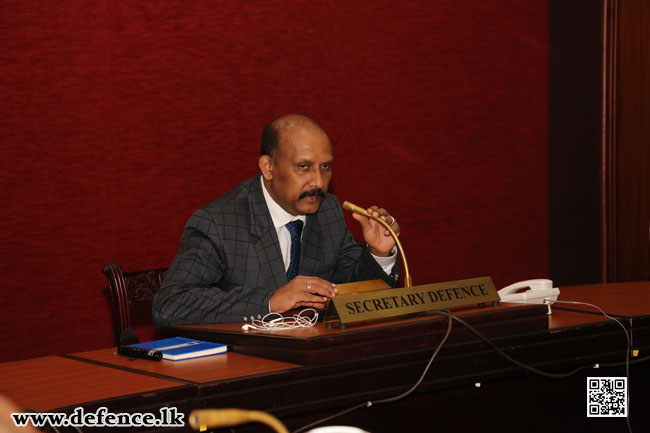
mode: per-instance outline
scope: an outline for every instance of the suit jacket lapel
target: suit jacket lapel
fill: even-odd
[[[251,184],[249,198],[250,233],[259,239],[255,242],[255,247],[260,265],[260,284],[264,287],[274,290],[279,288],[287,283],[284,265],[275,228],[273,225],[268,208],[265,201],[259,177],[257,177]]]

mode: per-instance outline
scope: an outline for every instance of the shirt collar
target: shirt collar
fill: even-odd
[[[287,212],[272,198],[270,194],[267,190],[265,185],[263,176],[260,176],[263,194],[273,222],[275,228],[278,229],[284,226],[289,222],[296,220],[301,220],[304,224],[306,220],[306,215],[300,215],[294,216]]]

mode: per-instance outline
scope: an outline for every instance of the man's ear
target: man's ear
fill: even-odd
[[[273,165],[271,157],[267,155],[262,155],[259,159],[259,167],[263,175],[266,180],[271,180],[273,177]]]

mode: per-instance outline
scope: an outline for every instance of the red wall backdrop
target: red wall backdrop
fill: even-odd
[[[112,344],[110,313],[101,266],[118,260],[128,270],[168,266],[176,251],[183,226],[190,213],[256,172],[259,138],[265,123],[282,114],[299,111],[318,118],[331,137],[335,154],[334,192],[341,198],[364,206],[379,204],[394,213],[403,227],[402,237],[416,285],[491,274],[497,286],[547,274],[547,60],[548,0],[390,1],[386,0],[270,1],[266,2],[158,0],[136,2],[3,0],[0,9],[1,144],[0,247],[1,274],[0,361],[106,347]]]

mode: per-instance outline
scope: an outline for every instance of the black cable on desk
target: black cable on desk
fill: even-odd
[[[397,401],[409,395],[420,385],[427,373],[433,361],[447,340],[451,332],[452,326],[452,316],[449,310],[431,312],[434,314],[446,315],[448,319],[448,324],[446,332],[443,338],[430,358],[424,370],[415,384],[408,390],[396,396],[380,400],[361,403],[322,419],[313,422],[294,431],[293,433],[299,433],[318,425],[342,416],[364,407],[369,407],[376,405]]]
[[[451,332],[452,326],[452,319],[457,321],[468,329],[504,358],[514,364],[526,370],[542,376],[557,379],[567,378],[577,373],[582,370],[595,368],[593,364],[578,367],[566,373],[549,373],[528,365],[524,364],[508,355],[491,341],[462,319],[451,314],[450,310],[444,310],[431,313],[445,315],[448,317],[448,325],[446,333],[434,352],[419,379],[410,389],[400,395],[380,400],[374,402],[370,401],[359,404],[312,423],[299,429],[292,433],[300,433],[312,427],[342,416],[364,407],[397,401],[409,395],[421,384],[437,354],[446,342]],[[650,359],[650,356],[633,361],[629,359],[631,348],[631,340],[626,328],[620,321],[608,315],[598,306],[591,304],[579,302],[555,301],[557,303],[562,303],[583,304],[596,308],[606,317],[616,322],[622,327],[627,339],[626,359],[624,362],[609,364],[601,364],[606,367],[626,365],[626,376],[628,380],[628,416],[626,416],[628,431],[632,433],[629,417],[630,388],[629,383],[629,364],[643,362]]]
[[[482,340],[503,357],[514,364],[536,374],[546,377],[557,379],[561,379],[569,377],[584,369],[594,368],[594,365],[588,365],[579,367],[567,373],[551,373],[545,372],[534,367],[529,366],[518,361],[508,355],[487,338],[480,333],[465,321],[456,316],[452,316],[454,320],[459,322]],[[626,418],[627,427],[629,432],[632,433],[632,430],[629,418],[630,414],[629,408],[631,399],[630,394],[630,379],[629,369],[630,363],[631,341],[629,333],[623,324],[617,319],[609,315],[596,305],[582,302],[570,301],[550,301],[547,303],[562,303],[586,305],[598,309],[604,316],[620,325],[624,332],[627,340],[626,359],[623,363],[618,364],[626,366],[626,376],[628,384],[627,407],[628,412]],[[610,365],[603,364],[605,367]]]

